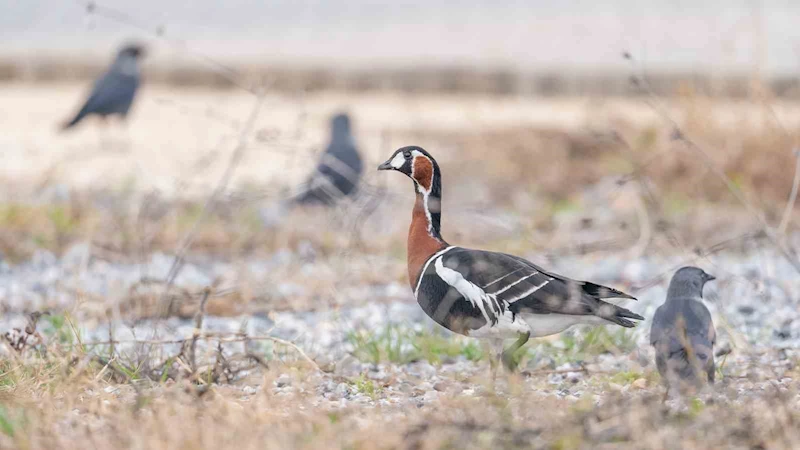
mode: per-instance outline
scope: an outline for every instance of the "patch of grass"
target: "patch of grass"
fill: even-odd
[[[18,418],[14,417],[11,411],[4,405],[0,405],[0,432],[6,435],[13,438],[16,433]]]
[[[434,364],[441,364],[444,360],[461,356],[470,361],[478,361],[484,358],[483,351],[475,340],[468,341],[456,338],[428,332],[411,330],[403,327],[392,325],[379,332],[373,333],[365,331],[348,333],[348,341],[353,347],[353,354],[357,359],[374,364],[389,362],[397,364],[405,364],[415,361],[424,360]]]
[[[571,199],[567,198],[568,199],[560,199],[553,201],[550,206],[551,212],[551,216],[562,212],[571,212],[576,211],[580,209],[580,205]]]
[[[59,380],[64,373],[67,365],[67,361],[60,359],[43,359],[36,357],[23,363],[17,360],[5,359],[0,361],[0,392],[7,391],[11,392],[17,390],[22,386],[29,385],[32,381],[39,387],[52,388],[56,380]]]
[[[484,359],[485,355],[483,350],[480,345],[473,341],[467,343],[462,347],[461,352],[467,360],[472,361],[479,361]]]
[[[330,424],[334,424],[338,423],[341,419],[340,414],[336,412],[330,412],[327,414]]]
[[[364,331],[352,332],[348,334],[347,339],[354,349],[353,354],[357,359],[374,364],[378,364],[383,361],[387,361],[399,364],[405,364],[420,358],[411,344],[409,333],[394,326],[390,326],[380,332],[374,333]]]
[[[44,326],[42,329],[43,334],[53,340],[65,345],[70,346],[74,345],[77,337],[79,340],[80,336],[79,331],[75,330],[70,326],[67,314],[50,314],[52,315],[43,316]],[[76,331],[78,334],[76,337]]]
[[[71,233],[75,230],[78,224],[73,215],[66,207],[58,205],[53,205],[47,212],[47,216],[58,235]]]
[[[479,345],[474,339],[466,342],[459,339],[449,338],[436,334],[416,333],[412,338],[412,344],[420,353],[423,359],[435,364],[440,364],[445,358],[455,358],[459,356],[463,356],[470,361],[480,361],[483,357],[483,352]]]
[[[622,328],[614,329],[604,326],[596,326],[594,327],[586,327],[562,333],[560,339],[554,342],[546,342],[533,351],[544,351],[555,360],[558,365],[568,362],[582,361],[601,354],[622,354],[630,352],[636,347],[635,336],[631,331]]]
[[[612,376],[609,381],[617,384],[626,385],[631,383],[638,379],[645,377],[641,372],[633,371],[623,371],[617,373]]]
[[[689,403],[689,414],[693,417],[698,416],[705,408],[705,404],[701,399],[694,397]]]
[[[376,385],[374,381],[368,378],[362,373],[359,377],[353,380],[352,384],[355,388],[357,392],[364,394],[368,396],[373,400],[375,400],[382,389]]]
[[[576,449],[580,448],[583,441],[580,435],[576,434],[568,434],[570,435],[563,436],[555,440],[552,447],[555,450],[569,450]]]

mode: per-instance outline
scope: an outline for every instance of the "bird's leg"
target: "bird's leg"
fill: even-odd
[[[496,372],[497,361],[495,357],[495,348],[493,341],[480,340],[483,353],[488,356],[490,378],[493,382]]]
[[[493,387],[494,385],[497,373],[497,369],[501,362],[501,355],[503,347],[503,341],[498,339],[493,341],[487,342],[483,341],[484,352],[488,355],[488,357],[490,368],[490,380]]]
[[[501,360],[504,366],[509,372],[513,372],[517,367],[519,363],[515,358],[514,355],[520,348],[526,344],[530,337],[530,332],[526,332],[528,333],[520,334],[518,340],[513,343],[509,348],[502,352],[501,356]]]

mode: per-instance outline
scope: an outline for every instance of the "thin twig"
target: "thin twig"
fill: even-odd
[[[190,349],[190,353],[192,373],[195,373],[197,368],[196,361],[196,346],[198,338],[201,334],[205,313],[206,306],[211,290],[208,286],[203,290],[203,296],[197,313],[195,317],[195,328],[193,332]]]
[[[228,334],[208,332],[197,336],[197,340],[217,340],[221,343],[230,343],[252,341],[271,341],[284,346],[291,348],[297,352],[302,358],[316,369],[321,370],[316,362],[312,359],[300,348],[292,342],[271,336],[244,336],[238,335],[232,336]],[[116,340],[113,344],[166,345],[183,344],[191,341],[194,337],[187,339],[169,339],[165,340],[149,339],[142,339]],[[91,347],[103,345],[111,345],[113,342],[105,341],[91,341],[81,344],[85,347]]]
[[[547,369],[531,371],[526,371],[522,372],[523,375],[528,376],[544,375],[555,374],[562,374],[582,372],[582,373],[603,374],[607,374],[616,373],[616,372],[600,370],[591,370],[583,366],[578,368],[572,369],[555,369],[551,370]]]
[[[651,222],[641,190],[641,181],[632,190],[634,197],[634,204],[639,225],[639,236],[634,246],[629,249],[629,254],[631,259],[637,259],[642,256],[652,240],[652,227]]]
[[[80,335],[74,324],[67,313],[66,315],[65,313],[64,317],[70,326],[70,327],[79,346],[83,350],[84,346],[81,341]]]
[[[260,356],[254,353],[250,352],[247,352],[245,356],[250,359],[254,361],[259,365],[265,368],[265,369],[269,369],[268,363]]]
[[[216,187],[205,203],[197,218],[190,229],[181,241],[176,251],[174,260],[166,279],[166,286],[160,300],[161,308],[167,306],[165,301],[175,280],[182,269],[185,254],[193,242],[200,225],[216,204],[222,192],[226,189],[235,170],[242,158],[246,147],[247,137],[254,126],[255,122],[264,100],[264,95],[260,94],[245,124],[240,133],[238,142],[230,157],[226,168]]]
[[[115,354],[114,337],[113,333],[114,327],[113,328],[112,323],[110,315],[109,314],[108,320],[109,318],[108,325],[108,337],[110,342],[112,342],[109,349],[109,358],[112,360]]]
[[[90,357],[90,361],[103,365],[104,370],[106,368],[111,369],[111,371],[119,377],[126,383],[130,381],[130,378],[127,373],[126,373],[115,365],[112,360],[107,360],[97,355]]]
[[[94,1],[87,2],[79,0],[77,3],[83,7],[87,13],[100,17],[134,28],[152,35],[154,38],[159,39],[170,44],[175,48],[181,50],[187,54],[196,58],[218,69],[218,73],[234,85],[248,92],[258,95],[254,88],[245,84],[242,80],[242,75],[234,69],[206,55],[188,48],[186,41],[179,39],[167,37],[165,31],[165,27],[160,25],[155,27],[151,27],[140,22],[127,13],[105,5],[101,5]]]
[[[108,363],[103,366],[103,367],[98,373],[95,377],[95,381],[101,379],[102,377],[109,368],[110,365],[115,361],[115,357],[111,357],[110,359],[109,357]]]

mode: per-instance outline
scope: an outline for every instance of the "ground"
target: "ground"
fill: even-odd
[[[146,86],[126,127],[112,122],[105,132],[92,120],[70,134],[58,134],[57,125],[75,108],[85,86],[69,84],[5,84],[0,93],[16,113],[0,115],[3,195],[0,201],[0,327],[9,333],[0,371],[0,444],[15,448],[141,448],[634,448],[796,448],[800,415],[800,279],[793,264],[800,236],[787,200],[795,178],[794,133],[800,114],[795,104],[776,101],[711,99],[689,93],[663,100],[663,110],[650,98],[580,99],[324,92],[292,96],[268,92],[253,127],[242,130],[256,102],[252,95],[235,91]],[[373,171],[396,147],[421,144],[439,160],[444,174],[443,235],[452,243],[518,254],[568,276],[614,286],[639,298],[624,305],[648,318],[632,331],[613,326],[576,329],[530,342],[520,354],[520,372],[491,379],[487,353],[480,343],[438,329],[416,305],[406,279],[405,236],[413,197],[409,181],[398,175]],[[647,339],[652,312],[663,300],[671,273],[689,263],[718,276],[704,294],[719,333],[717,386],[692,396],[662,400],[664,392]],[[367,168],[360,196],[333,210],[287,210],[282,200],[302,181],[324,143],[328,114],[343,108],[351,111]],[[237,145],[243,154],[222,194],[207,203]],[[29,313],[47,312],[32,325]]]

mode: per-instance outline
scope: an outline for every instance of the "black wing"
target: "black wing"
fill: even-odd
[[[447,252],[443,257],[443,265],[459,272],[464,278],[504,304],[515,314],[522,312],[538,314],[557,313],[575,315],[596,315],[629,328],[635,325],[626,318],[643,320],[643,317],[628,310],[603,301],[591,294],[602,288],[611,291],[618,291],[591,283],[572,280],[546,271],[519,257],[502,253],[457,248]]]
[[[296,203],[320,203],[330,205],[343,197],[353,194],[357,187],[363,168],[360,156],[356,148],[349,142],[333,142],[322,156],[318,165],[306,183],[306,187],[303,193],[297,198]]]
[[[636,298],[616,289],[586,281],[574,280],[554,273],[546,270],[518,256],[503,254],[514,259],[540,272],[561,280],[566,283],[577,285],[585,294],[598,298],[622,298],[636,300]]]

